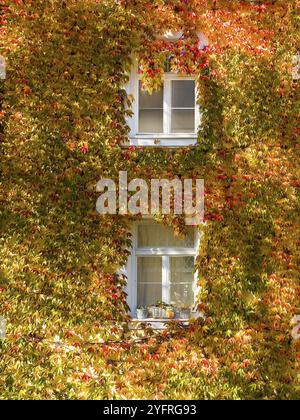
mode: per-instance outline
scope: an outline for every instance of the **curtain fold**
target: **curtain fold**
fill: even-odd
[[[137,280],[138,284],[137,291],[137,305],[146,307],[155,304],[157,301],[162,299],[162,257],[138,257],[137,266]]]

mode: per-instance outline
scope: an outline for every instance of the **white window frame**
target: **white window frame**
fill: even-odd
[[[292,72],[293,80],[296,81],[300,80],[300,52],[298,52],[293,58],[293,67]]]
[[[185,76],[180,74],[170,73],[165,73],[163,76],[164,90],[164,116],[163,120],[164,128],[164,133],[155,133],[143,134],[139,133],[138,124],[139,126],[139,82],[142,78],[138,71],[138,62],[135,58],[130,76],[130,80],[126,88],[128,94],[132,95],[134,99],[132,108],[133,116],[127,119],[127,123],[130,128],[129,142],[131,146],[173,147],[183,147],[194,146],[197,142],[198,133],[201,122],[201,118],[200,109],[198,103],[197,78],[194,76]],[[171,133],[171,117],[170,113],[171,107],[171,82],[174,80],[192,80],[196,82],[195,103],[195,131],[192,133]]]
[[[134,223],[132,227],[132,237],[133,237],[131,254],[128,259],[125,269],[122,273],[125,274],[128,279],[126,290],[127,296],[127,302],[130,309],[130,314],[132,318],[136,318],[137,300],[137,257],[150,257],[157,256],[162,257],[162,301],[166,302],[170,302],[170,269],[169,265],[170,257],[194,257],[195,263],[198,253],[200,241],[200,236],[198,230],[195,229],[194,248],[181,248],[177,247],[159,248],[138,248],[137,244],[138,236],[138,226],[145,225],[155,226],[152,220],[142,221]],[[199,289],[197,285],[198,281],[198,273],[196,269],[194,276],[194,280],[193,287],[195,302]],[[193,313],[197,313],[196,309]]]
[[[0,55],[0,80],[5,80],[6,78],[6,67],[5,58]]]

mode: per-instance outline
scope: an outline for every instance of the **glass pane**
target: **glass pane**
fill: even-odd
[[[175,307],[179,308],[183,306],[192,308],[192,307],[194,303],[194,295],[193,291],[192,286],[191,284],[171,284],[170,291],[170,303]]]
[[[187,237],[183,238],[175,237],[174,233],[172,228],[158,225],[139,225],[138,228],[138,248],[146,248],[175,247],[190,248],[194,248],[195,244],[195,232],[193,228],[187,228]]]
[[[142,83],[140,80],[139,87],[139,109],[150,109],[157,108],[162,109],[163,107],[163,88],[159,91],[154,91],[150,94],[142,89]]]
[[[138,273],[138,282],[147,283],[157,283],[161,284],[162,280],[162,258],[160,257],[138,257],[138,265],[137,269]]]
[[[193,133],[195,130],[195,111],[193,110],[186,110],[182,109],[184,110],[172,110],[172,116],[171,125],[172,125],[171,129],[172,133]]]
[[[195,108],[195,81],[191,80],[178,80],[172,82],[172,108]]]
[[[179,258],[171,257],[170,260],[170,293],[171,303],[177,306],[192,306],[194,302],[194,294],[193,290],[194,276],[194,257],[177,257]]]
[[[158,257],[139,257],[137,264],[137,305],[146,307],[155,304],[157,301],[162,299],[162,258]]]
[[[170,261],[171,279],[171,283],[193,283],[194,279],[194,273],[193,275],[194,267],[194,257],[171,257]]]
[[[140,110],[139,115],[139,132],[142,133],[162,133],[163,131],[163,110]]]

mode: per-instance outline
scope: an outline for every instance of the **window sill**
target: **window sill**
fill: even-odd
[[[180,256],[184,257],[191,256],[195,256],[197,249],[193,248],[187,248],[189,247],[184,248],[174,247],[173,248],[169,247],[170,248],[140,248],[136,251],[136,255],[139,256]]]
[[[139,147],[192,147],[196,145],[197,141],[197,136],[193,135],[165,136],[156,136],[138,135],[129,139],[129,145]]]
[[[163,330],[167,328],[167,325],[173,322],[183,325],[184,327],[188,327],[190,323],[190,320],[194,318],[191,317],[190,319],[177,319],[179,318],[172,319],[168,319],[164,318],[160,319],[156,318],[142,319],[132,318],[130,322],[130,329],[133,330],[143,330],[145,325],[151,326],[154,330]]]
[[[132,317],[131,322],[139,322],[143,323],[154,322],[161,322],[165,323],[176,322],[189,322],[189,321],[194,318],[190,317],[192,318],[187,319],[175,318],[171,319],[167,318],[151,318],[143,319],[133,318]]]
[[[162,318],[156,318],[138,319],[134,317],[131,318],[130,323],[130,329],[133,330],[143,330],[146,324],[150,326],[155,330],[163,330],[167,328],[167,325],[173,322],[174,323],[180,324],[184,327],[188,327],[190,323],[190,321],[196,320],[202,318],[203,320],[204,316],[202,313],[198,312],[192,312],[189,319],[173,318],[174,319]]]

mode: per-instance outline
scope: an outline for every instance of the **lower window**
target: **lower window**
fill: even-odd
[[[197,282],[194,268],[197,251],[197,236],[194,228],[188,228],[186,237],[179,238],[174,236],[173,229],[165,227],[149,222],[145,222],[136,225],[134,229],[134,240],[132,254],[128,266],[128,302],[131,309],[132,316],[136,317],[137,311],[145,317],[161,317],[180,318],[180,313],[192,311],[195,305]],[[154,311],[159,316],[152,316],[154,307],[160,307],[161,311]]]
[[[179,308],[183,306],[187,307],[192,307],[194,303],[194,294],[193,290],[194,280],[194,257],[178,257],[165,256],[161,257],[137,257],[137,307],[148,307],[159,301],[166,303]]]

